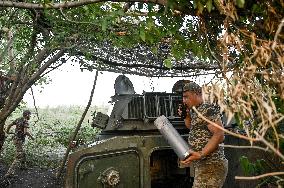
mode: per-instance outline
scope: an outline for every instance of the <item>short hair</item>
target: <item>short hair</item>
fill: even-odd
[[[172,93],[176,93],[180,94],[183,92],[183,88],[186,82],[187,83],[192,82],[189,80],[178,80],[174,85],[172,89]]]
[[[188,91],[193,92],[197,94],[202,94],[202,89],[199,85],[194,82],[188,82],[190,83],[185,83],[183,88],[183,92],[184,92]]]

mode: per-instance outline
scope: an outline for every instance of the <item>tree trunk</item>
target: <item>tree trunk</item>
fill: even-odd
[[[4,125],[4,123],[1,123],[0,126],[0,152],[1,154],[2,150],[5,140]]]

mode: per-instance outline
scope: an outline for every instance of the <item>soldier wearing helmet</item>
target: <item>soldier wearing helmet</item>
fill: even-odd
[[[28,110],[24,110],[23,112],[23,116],[15,120],[10,124],[7,127],[6,131],[9,135],[10,128],[15,125],[15,132],[13,137],[13,141],[16,148],[16,155],[14,160],[9,169],[5,175],[5,177],[8,177],[14,175],[16,170],[19,168],[23,168],[22,169],[26,168],[26,157],[25,152],[23,148],[26,136],[30,137],[33,141],[34,140],[33,136],[28,132],[30,116],[31,116],[31,112]]]

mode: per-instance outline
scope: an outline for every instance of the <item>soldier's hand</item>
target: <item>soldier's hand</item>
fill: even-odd
[[[179,104],[179,107],[177,111],[178,115],[183,119],[185,119],[189,114],[189,109],[185,106],[187,105],[181,104]]]
[[[180,117],[182,113],[182,111],[180,107],[179,107],[177,112]]]
[[[187,158],[185,160],[181,161],[182,164],[187,165],[188,165],[193,161],[201,159],[201,157],[202,157],[200,153],[195,151],[190,151],[191,155]]]

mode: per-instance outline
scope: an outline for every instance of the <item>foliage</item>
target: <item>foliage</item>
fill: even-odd
[[[278,167],[274,167],[276,161],[270,161],[272,158],[269,160],[261,159],[253,160],[249,160],[246,156],[242,156],[240,159],[240,164],[245,176],[255,176],[263,174],[266,172],[271,170],[281,170],[281,167],[279,167],[279,169],[276,168]],[[283,186],[283,181],[281,181],[281,178],[277,177],[271,177],[267,176],[269,177],[264,178],[258,183],[257,187],[261,187],[280,186],[280,187]]]
[[[54,108],[43,108],[38,109],[40,119],[38,120],[34,113],[36,109],[31,109],[34,115],[32,117],[30,121],[30,131],[36,139],[34,141],[27,139],[25,144],[25,148],[27,156],[28,163],[30,166],[51,167],[57,167],[65,152],[69,142],[69,140],[85,108],[78,106],[61,106]],[[80,145],[84,145],[90,143],[92,143],[95,137],[99,130],[91,127],[90,123],[92,119],[91,114],[95,111],[100,111],[105,113],[107,111],[107,107],[91,107],[89,112],[88,112],[80,130],[80,131],[75,139],[80,140]],[[5,144],[5,148],[2,154],[3,158],[6,163],[11,163],[14,158],[15,147],[13,146],[12,136],[9,135],[8,139],[7,139]],[[15,118],[21,116],[21,113],[16,112],[10,117],[8,121],[11,121]]]
[[[13,30],[17,36],[17,41],[13,42],[18,44],[20,52],[26,51],[26,44],[30,43],[34,33],[37,32],[36,37],[39,43],[38,48],[45,45],[49,48],[56,49],[60,46],[69,46],[68,54],[79,57],[83,66],[90,70],[97,68],[103,70],[126,72],[139,74],[134,67],[146,67],[150,75],[158,76],[170,74],[167,70],[172,69],[178,72],[187,71],[191,69],[219,69],[230,63],[236,66],[242,65],[245,56],[253,52],[250,43],[254,43],[258,47],[258,39],[272,40],[282,17],[283,1],[254,2],[241,0],[236,1],[202,0],[187,1],[183,0],[171,0],[162,2],[151,1],[135,3],[135,1],[129,3],[105,2],[91,3],[87,2],[76,5],[75,1],[69,10],[68,5],[53,3],[47,3],[27,2],[25,7],[15,4],[13,6],[21,9],[8,8],[4,9],[6,15],[12,15],[8,18],[3,18],[0,22],[7,23],[4,27],[9,29],[18,28]],[[142,46],[143,53],[134,53],[124,49],[137,47]],[[183,58],[191,52],[194,57],[189,59],[195,63],[190,63]],[[34,22],[37,27],[28,26],[23,23]],[[156,70],[161,68],[162,72],[151,70],[152,64]],[[146,74],[146,70],[140,68],[140,73]],[[39,10],[35,10],[32,6],[38,6]],[[282,35],[278,35],[278,39],[282,40]],[[4,38],[4,44],[10,42]],[[90,65],[86,60],[94,61]],[[119,70],[112,68],[120,66]],[[197,58],[203,62],[196,62]],[[198,63],[204,64],[200,68]],[[160,64],[164,61],[165,65]],[[211,66],[219,64],[219,66]]]
[[[250,162],[248,158],[246,156],[242,156],[240,159],[240,163],[244,173],[246,176],[251,175],[249,176],[254,175],[258,175],[264,172],[265,161],[263,160],[256,160],[255,163]]]

